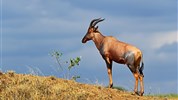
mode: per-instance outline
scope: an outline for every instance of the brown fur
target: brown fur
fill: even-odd
[[[95,27],[95,25],[99,22],[105,20],[103,19],[95,19],[91,21],[90,25],[86,34],[82,40],[82,43],[85,43],[90,40],[93,40],[96,46],[104,60],[105,60],[108,72],[109,80],[109,85],[110,89],[113,85],[112,78],[112,61],[114,61],[121,64],[126,64],[129,68],[133,74],[133,75],[135,78],[135,84],[134,91],[137,95],[138,93],[138,81],[140,78],[140,84],[141,88],[140,95],[142,96],[144,92],[143,80],[142,69],[141,71],[141,75],[139,71],[140,67],[140,63],[142,59],[142,52],[137,48],[136,47],[126,43],[122,42],[111,36],[104,36],[99,32],[98,27],[99,26]],[[94,26],[92,26],[93,24],[94,22]]]

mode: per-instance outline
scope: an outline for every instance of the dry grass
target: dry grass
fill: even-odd
[[[124,91],[120,91],[116,89],[109,89],[104,87],[92,85],[78,83],[74,81],[61,79],[57,78],[53,76],[45,77],[29,75],[21,74],[17,74],[12,71],[10,71],[6,73],[0,73],[0,100],[167,100],[166,98],[158,97],[152,97],[146,96],[140,97],[135,95],[131,95],[131,93]]]

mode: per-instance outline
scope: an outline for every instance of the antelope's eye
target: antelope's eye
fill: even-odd
[[[92,32],[92,28],[91,30],[90,28],[89,33]]]

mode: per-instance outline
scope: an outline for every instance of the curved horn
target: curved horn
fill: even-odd
[[[98,23],[104,20],[105,19],[98,18],[97,19],[93,19],[90,24],[90,27],[93,27]]]
[[[98,23],[106,19],[102,18],[104,19],[99,18],[94,24],[93,22],[93,26],[94,26]]]

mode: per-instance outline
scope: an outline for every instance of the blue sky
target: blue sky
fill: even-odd
[[[81,77],[79,81],[84,83],[101,84],[106,86],[108,83],[108,78],[105,64],[103,60],[92,41],[82,44],[81,41],[87,30],[89,24],[92,19],[102,17],[106,20],[98,24],[100,30],[105,35],[110,35],[115,37],[120,40],[134,45],[141,49],[143,53],[145,66],[144,72],[145,76],[145,93],[178,93],[177,86],[178,88],[177,76],[178,78],[177,69],[177,45],[178,41],[177,30],[177,0],[151,0],[147,1],[139,0],[99,0],[91,1],[75,0],[71,1],[65,0],[29,0],[31,1],[18,0],[14,1],[10,0],[1,0],[1,42],[1,70],[5,71],[9,70],[13,70],[19,73],[29,73],[29,68],[37,68],[45,75],[51,75],[60,76],[60,74],[53,66],[57,66],[54,60],[48,54],[54,50],[59,50],[64,53],[62,59],[66,60],[74,57],[81,56],[82,60],[78,69],[77,72]],[[128,68],[124,65],[114,63],[113,72],[113,77],[114,85],[118,86],[122,86],[129,90],[133,90],[134,79]]]

